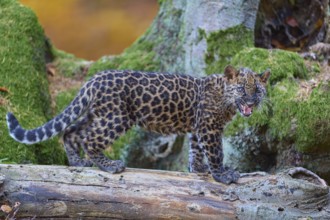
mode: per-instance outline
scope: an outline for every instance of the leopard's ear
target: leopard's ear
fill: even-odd
[[[227,79],[229,81],[235,79],[238,75],[239,73],[240,72],[236,70],[233,66],[229,65],[227,66],[226,66],[224,71],[224,75]]]
[[[262,83],[266,84],[269,78],[271,73],[270,70],[271,69],[268,69],[262,73],[259,74],[260,79]]]

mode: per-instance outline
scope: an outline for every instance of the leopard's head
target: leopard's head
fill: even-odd
[[[227,66],[224,71],[225,87],[226,104],[230,106],[231,109],[237,109],[242,116],[249,117],[252,113],[254,108],[258,107],[261,103],[266,93],[265,87],[270,75],[270,70],[266,70],[265,72],[258,74],[247,68],[241,68],[238,70],[231,66]]]

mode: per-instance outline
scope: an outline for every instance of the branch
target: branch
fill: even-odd
[[[174,219],[228,219],[265,218],[269,219],[283,217],[282,219],[308,216],[316,218],[329,215],[329,200],[328,187],[323,185],[316,177],[307,173],[300,167],[298,171],[290,170],[277,175],[249,176],[241,178],[238,184],[226,185],[213,181],[211,176],[177,172],[136,169],[128,169],[120,174],[111,174],[92,168],[86,168],[55,166],[25,165],[0,165],[0,183],[1,195],[0,204],[14,209],[1,216],[21,218],[29,218],[47,219],[51,218],[72,219],[82,218],[87,219]]]

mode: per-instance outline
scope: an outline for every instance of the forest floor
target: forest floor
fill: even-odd
[[[60,93],[65,92],[69,90],[79,90],[86,81],[86,77],[88,69],[88,67],[84,68],[83,69],[83,70],[78,72],[71,77],[68,77],[61,73],[56,67],[53,63],[49,63],[48,65],[47,63],[47,76],[49,84],[49,90],[51,97],[51,107],[53,110],[53,112],[55,112],[56,106],[56,98]]]

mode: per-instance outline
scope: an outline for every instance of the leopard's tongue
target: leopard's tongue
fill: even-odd
[[[243,114],[249,116],[247,115],[251,115],[252,111],[252,108],[246,105],[243,105]]]

